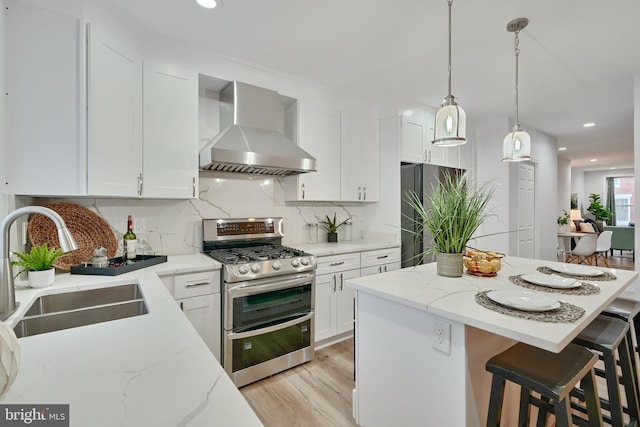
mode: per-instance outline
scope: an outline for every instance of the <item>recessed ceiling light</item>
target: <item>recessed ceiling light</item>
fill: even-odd
[[[588,127],[592,127],[596,125],[596,123],[594,122],[587,122],[583,124],[583,127],[587,128]]]
[[[589,160],[592,162],[596,162],[599,160],[595,158],[594,158]]]
[[[615,167],[610,167],[610,170],[614,170],[617,168]]]
[[[567,147],[558,147],[558,151],[566,151],[567,149]]]
[[[205,8],[211,9],[216,8],[221,8],[222,6],[222,0],[196,0],[199,5]]]

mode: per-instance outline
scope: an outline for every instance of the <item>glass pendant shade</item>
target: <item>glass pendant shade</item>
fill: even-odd
[[[447,103],[440,108],[436,113],[435,117],[434,134],[434,138],[432,144],[436,146],[454,146],[461,145],[466,143],[466,114],[462,108],[455,103],[455,101],[451,101],[451,103]]]
[[[531,151],[530,135],[525,131],[517,128],[506,136],[503,142],[503,161],[512,162],[517,162],[531,159]]]

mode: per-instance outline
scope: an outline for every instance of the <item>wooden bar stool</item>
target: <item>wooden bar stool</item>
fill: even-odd
[[[620,385],[624,385],[624,393],[630,421],[629,425],[637,425],[640,410],[638,406],[637,381],[635,377],[635,370],[631,358],[630,346],[628,341],[629,333],[629,326],[627,322],[613,317],[600,315],[589,324],[572,342],[598,352],[604,363],[604,371],[595,368],[596,375],[606,378],[608,399],[600,398],[601,408],[609,411],[610,415],[603,417],[605,421],[615,427],[625,427]],[[580,410],[580,406],[574,403],[573,407]],[[618,375],[618,363],[619,363],[621,375]],[[582,397],[574,392],[574,396]],[[616,354],[619,360],[616,360]]]
[[[555,413],[557,427],[568,427],[574,424],[602,427],[602,414],[595,381],[594,367],[599,357],[580,345],[570,344],[559,353],[552,353],[523,343],[519,343],[493,357],[486,364],[486,369],[493,374],[487,422],[487,427],[499,427],[500,423],[505,385],[506,379],[521,386],[518,427],[529,426],[530,410],[532,405],[540,408],[537,423],[538,427],[546,425],[547,413]],[[580,382],[586,404],[587,421],[571,413],[570,393]],[[535,397],[532,392],[539,393],[541,398]]]

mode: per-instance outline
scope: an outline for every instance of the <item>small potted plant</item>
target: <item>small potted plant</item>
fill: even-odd
[[[557,218],[557,222],[559,227],[559,232],[567,232],[567,226],[569,223],[570,218],[570,214],[565,210],[563,208],[563,214]]]
[[[323,226],[327,233],[327,242],[337,242],[337,234],[338,228],[347,223],[351,219],[350,217],[339,223],[337,221],[335,212],[332,220],[327,214],[326,219],[322,220],[318,218],[319,222]]]
[[[12,265],[23,267],[22,271],[19,274],[24,271],[28,272],[29,285],[34,288],[40,288],[49,286],[54,283],[55,277],[55,269],[53,266],[56,260],[62,256],[62,250],[51,248],[50,249],[46,243],[38,246],[33,246],[29,252],[14,252],[18,259],[17,261],[13,261]]]

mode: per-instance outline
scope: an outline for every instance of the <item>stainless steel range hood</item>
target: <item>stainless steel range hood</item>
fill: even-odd
[[[235,81],[225,87],[220,93],[220,128],[224,130],[208,142],[200,152],[200,168],[205,170],[261,175],[284,176],[316,171],[316,159],[278,131],[278,119],[279,109],[277,92]]]

